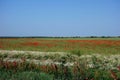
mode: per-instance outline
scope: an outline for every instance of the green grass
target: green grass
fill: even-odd
[[[53,75],[50,75],[46,73],[34,71],[20,71],[16,72],[11,70],[0,70],[0,80],[53,80]]]

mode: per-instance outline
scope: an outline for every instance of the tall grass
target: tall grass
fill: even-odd
[[[22,61],[20,62],[14,61],[12,62],[8,61],[4,61],[2,58],[0,61],[0,80],[24,80],[22,79],[27,80],[114,80],[112,79],[116,80],[119,80],[120,76],[120,71],[118,70],[110,70],[100,69],[97,67],[95,67],[91,68],[87,66],[87,62],[83,60],[84,61],[81,61],[75,62],[73,66],[67,66],[65,65],[66,61],[65,57],[64,59],[63,57],[62,64],[58,65],[54,64],[47,65],[43,65],[32,63],[27,62],[26,59],[22,59]],[[118,68],[119,70],[119,67]]]

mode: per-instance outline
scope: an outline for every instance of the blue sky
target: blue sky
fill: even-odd
[[[0,36],[120,36],[120,0],[0,0]]]

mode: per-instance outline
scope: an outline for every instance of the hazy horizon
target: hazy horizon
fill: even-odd
[[[120,36],[120,1],[118,0],[72,0],[26,0],[0,0],[0,36]]]

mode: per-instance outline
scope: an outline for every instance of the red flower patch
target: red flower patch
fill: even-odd
[[[22,43],[22,45],[27,46],[39,46],[39,42],[24,42],[26,43]]]
[[[96,46],[101,45],[112,46],[116,46],[120,45],[120,41],[108,40],[68,40],[65,42],[67,42],[71,44],[76,44],[81,43],[79,44],[84,44],[84,46],[88,45],[91,45]],[[86,44],[87,45],[85,45],[85,44]]]
[[[1,46],[0,44],[0,48],[4,48]]]

